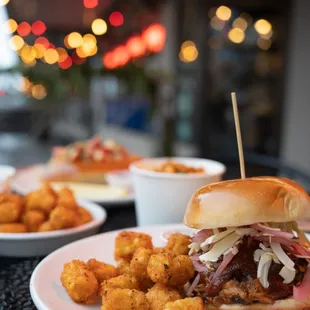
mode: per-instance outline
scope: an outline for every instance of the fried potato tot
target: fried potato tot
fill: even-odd
[[[43,184],[40,189],[36,191],[34,191],[28,194],[25,199],[25,204],[26,210],[40,210],[44,212],[48,215],[56,206],[57,200],[57,196],[53,189],[47,184]]]
[[[25,212],[22,218],[22,221],[26,226],[29,232],[34,232],[38,231],[39,227],[45,222],[46,218],[46,216],[44,212],[39,210],[30,210]]]
[[[171,301],[175,301],[182,298],[182,297],[179,292],[175,289],[161,284],[156,284],[147,292],[146,297],[150,305],[150,309],[153,310],[163,310],[164,307],[166,303]]]
[[[89,270],[87,266],[84,262],[78,260],[74,260],[65,264],[63,270],[61,274],[61,282],[64,287],[72,300],[78,303],[91,304],[96,302],[96,296],[99,289],[99,285],[97,280],[93,272]]]
[[[68,208],[64,206],[58,205],[50,214],[49,221],[52,226],[56,229],[63,229],[75,227],[78,225],[78,214],[75,209]]]
[[[38,231],[39,232],[46,232],[55,230],[55,229],[51,224],[49,221],[47,221],[43,223],[39,226]]]
[[[115,249],[114,256],[116,260],[121,259],[125,259],[129,261],[130,261],[135,251],[139,248],[144,248],[151,249],[153,248],[152,241],[152,237],[146,234],[142,233],[135,232],[129,231],[121,231],[117,236],[115,242]]]
[[[131,274],[131,272],[130,261],[128,261],[124,259],[120,259],[118,260],[117,261],[117,268],[119,272],[120,275],[125,274]]]
[[[154,247],[153,250],[153,254],[156,254],[163,253],[167,252],[167,249],[166,248],[158,247]]]
[[[77,210],[79,217],[78,222],[78,226],[85,224],[92,221],[93,219],[93,218],[90,212],[84,208],[79,206],[78,205]]]
[[[117,268],[112,265],[106,264],[95,259],[91,259],[87,262],[87,266],[94,274],[99,283],[100,283],[111,278],[115,277],[119,275]]]
[[[78,205],[74,196],[73,191],[68,188],[62,188],[58,193],[58,200],[57,205],[61,205],[65,207],[76,209],[78,206]]]
[[[205,308],[204,303],[201,297],[194,297],[192,298],[187,298],[179,300],[173,302],[169,302],[164,306],[163,310],[204,310]]]
[[[148,264],[147,271],[149,275],[153,282],[157,283],[161,283],[166,285],[177,286],[181,286],[186,284],[194,275],[195,271],[192,263],[189,257],[185,255],[177,255],[170,253],[160,253],[152,255],[150,259]]]
[[[0,197],[0,224],[5,224],[17,222],[19,220],[23,210],[23,203],[22,198],[17,195],[13,194],[5,193],[7,194],[1,194]]]
[[[108,290],[106,295],[102,299],[103,304],[100,310],[150,310],[150,306],[148,302],[144,293],[134,289],[118,289],[114,289]]]
[[[20,223],[10,223],[6,224],[0,224],[0,233],[25,233],[27,232],[27,228],[24,224]]]
[[[189,251],[189,249],[188,247],[191,242],[191,240],[189,236],[178,233],[174,233],[173,235],[172,233],[168,239],[168,242],[166,246],[166,250],[169,252],[171,252],[177,255],[187,255]]]
[[[117,288],[124,289],[133,289],[140,290],[140,286],[138,281],[136,277],[126,274],[125,275],[121,275],[102,282],[100,286],[100,288],[99,295],[102,296],[106,295],[108,290]]]
[[[153,286],[154,284],[147,272],[147,269],[148,263],[153,252],[151,249],[140,248],[136,250],[130,263],[130,267],[131,273],[132,274],[136,277],[141,284],[143,290],[145,290]]]

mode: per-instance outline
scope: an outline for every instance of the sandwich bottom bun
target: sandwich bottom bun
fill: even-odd
[[[233,305],[224,305],[224,304],[219,307],[210,306],[208,305],[206,306],[206,310],[240,310],[294,310],[310,310],[310,299],[309,299],[305,301],[299,301],[292,298],[288,298],[290,299],[279,300],[272,304],[261,304],[259,303],[248,305],[237,304]]]

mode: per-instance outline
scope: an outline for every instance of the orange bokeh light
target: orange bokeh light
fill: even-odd
[[[35,44],[39,44],[43,45],[46,49],[48,49],[50,44],[47,38],[43,37],[39,37],[35,40]]]
[[[114,69],[116,66],[114,59],[114,54],[111,52],[106,53],[103,57],[103,62],[104,66],[108,69]]]
[[[67,52],[64,48],[60,47],[55,50],[58,52],[59,57],[58,62],[60,62],[60,63],[65,61],[68,57],[68,53]]]
[[[95,8],[98,4],[98,0],[84,0],[83,3],[85,8]]]
[[[142,34],[143,41],[144,41],[150,51],[155,52],[160,52],[163,48],[165,44],[166,38],[166,30],[164,26],[160,24],[153,24],[147,28]]]
[[[60,62],[58,62],[58,66],[63,69],[65,70],[70,68],[72,65],[72,58],[69,56],[67,56],[67,57],[64,61]]]
[[[118,12],[112,12],[109,17],[109,21],[111,25],[117,27],[117,26],[121,26],[124,22],[124,17],[122,13]]]
[[[29,35],[31,31],[31,27],[29,23],[25,22],[23,22],[19,24],[17,28],[17,31],[20,36],[24,37]]]
[[[37,21],[36,21],[32,24],[31,29],[32,27],[32,33],[35,35],[41,35],[46,31],[46,27],[45,23],[39,20]]]
[[[116,66],[122,66],[126,64],[129,61],[130,57],[129,53],[126,47],[124,46],[118,46],[113,52],[114,61],[116,64]]]
[[[144,42],[141,37],[137,36],[130,37],[126,44],[126,47],[128,51],[132,57],[138,57],[143,55],[146,51],[146,46]]]

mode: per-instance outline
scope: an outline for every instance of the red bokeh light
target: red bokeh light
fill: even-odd
[[[142,33],[143,42],[144,41],[150,51],[155,52],[160,52],[163,48],[165,44],[166,38],[166,30],[164,26],[160,24],[154,24],[150,26]]]
[[[143,55],[146,51],[146,46],[144,42],[141,37],[137,36],[130,37],[126,44],[126,47],[128,51],[132,57],[138,57]]]
[[[49,47],[47,48],[54,49],[55,49],[55,45],[51,43],[49,43]]]
[[[24,37],[29,35],[31,31],[31,27],[29,23],[25,22],[23,22],[18,25],[17,31],[20,36]]]
[[[108,69],[113,69],[117,66],[116,65],[114,61],[114,54],[111,52],[106,53],[103,57],[103,62],[104,66]]]
[[[63,69],[65,70],[70,68],[72,65],[72,59],[69,55],[64,61],[60,62],[58,62],[58,66]]]
[[[117,27],[117,26],[121,26],[124,22],[124,17],[122,13],[118,12],[112,12],[109,17],[109,21],[111,25]]]
[[[43,21],[38,20],[33,23],[31,29],[32,27],[32,31],[34,35],[42,35],[46,30],[46,26]]]
[[[47,50],[50,46],[50,44],[47,38],[43,37],[40,37],[35,40],[35,44],[39,44],[43,45]]]
[[[129,61],[130,57],[129,52],[125,46],[119,46],[112,52],[113,54],[114,62],[116,65],[117,66],[122,66],[126,64]]]
[[[6,95],[6,92],[5,91],[0,89],[0,96],[2,96]]]
[[[95,8],[98,4],[98,0],[84,0],[83,3],[85,8]]]
[[[77,55],[75,51],[72,53],[72,59],[73,63],[78,65],[83,64],[86,60],[86,58],[81,58]]]

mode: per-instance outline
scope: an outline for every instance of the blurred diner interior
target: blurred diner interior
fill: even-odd
[[[310,191],[310,128],[309,124],[310,106],[308,101],[310,85],[310,42],[308,38],[310,4],[309,0],[256,1],[236,0],[226,1],[204,0],[64,0],[0,0],[0,163],[20,167],[49,160],[52,146],[90,138],[98,134],[105,138],[113,138],[130,150],[143,156],[192,156],[215,159],[226,164],[228,168],[225,178],[239,178],[238,156],[230,94],[234,90],[237,94],[247,170],[248,175],[282,175],[298,180]]]

